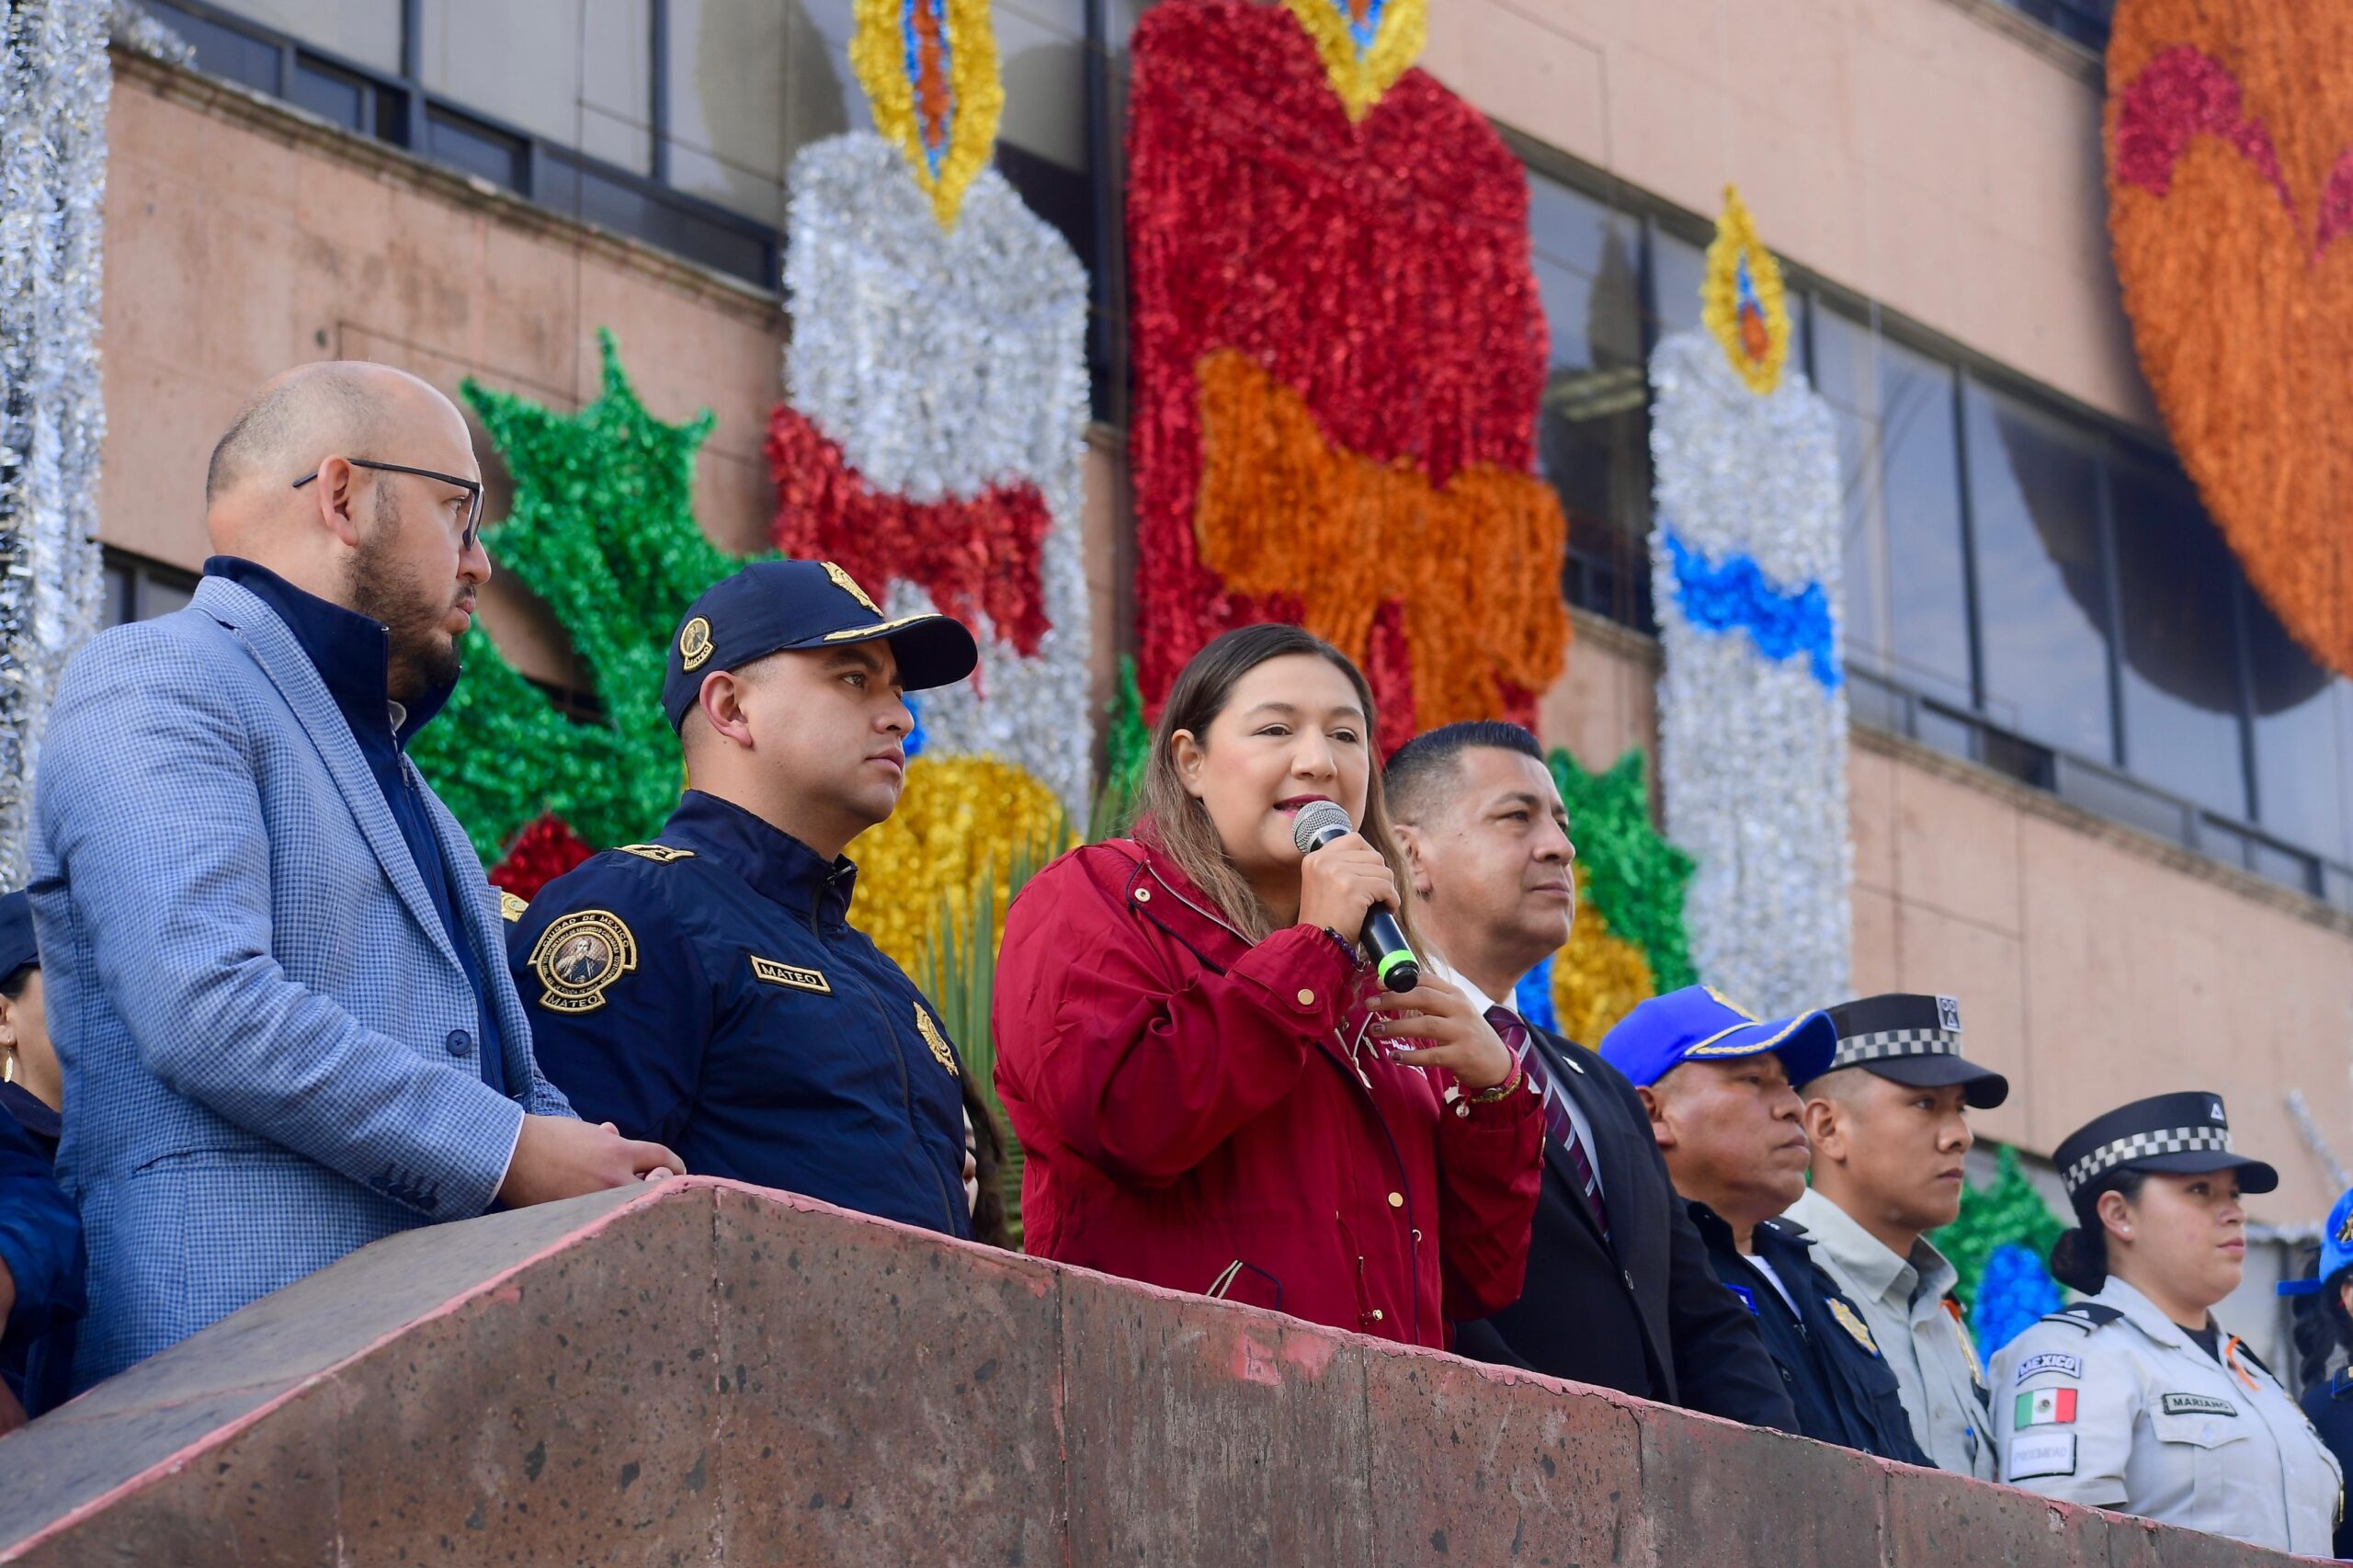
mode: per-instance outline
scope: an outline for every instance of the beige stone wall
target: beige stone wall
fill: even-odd
[[[2116,416],[2156,426],[2131,350],[2108,250],[2099,143],[2100,79],[2095,61],[1984,0],[1433,0],[1426,67],[1496,119],[1696,212],[1714,214],[1726,179],[1740,185],[1768,244],[1824,277],[1876,300],[2018,371]]]
[[[773,502],[760,449],[767,414],[779,396],[783,321],[776,299],[631,242],[594,235],[514,199],[193,75],[119,57],[110,128],[103,347],[109,430],[101,494],[102,534],[108,543],[192,569],[203,560],[202,483],[209,449],[244,397],[268,376],[303,360],[342,357],[386,361],[419,374],[453,396],[464,376],[565,406],[594,397],[601,376],[596,330],[612,328],[638,392],[657,416],[683,421],[708,405],[718,416],[697,474],[697,514],[717,541],[738,551],[763,547]],[[578,686],[551,619],[509,582],[495,578],[483,596],[483,622],[529,674]],[[493,449],[478,439],[496,507],[504,505]]]
[[[1894,990],[1949,994],[1961,1000],[1969,1054],[2010,1076],[2010,1101],[1972,1119],[1982,1133],[2044,1154],[2078,1124],[2132,1097],[2178,1089],[2214,1089],[2228,1100],[2236,1146],[2275,1163],[2284,1178],[2279,1193],[2250,1204],[2256,1218],[2278,1224],[2318,1221],[2336,1195],[2325,1170],[2302,1142],[2282,1103],[2289,1089],[2302,1089],[2322,1129],[2339,1138],[2353,1119],[2353,921],[2308,899],[2087,814],[2039,792],[1910,744],[1858,729],[1848,770],[1856,860],[1854,983],[1860,994]],[[1588,767],[1605,766],[1630,745],[1654,745],[1654,644],[1580,614],[1567,673],[1542,708],[1546,741],[1568,746]]]

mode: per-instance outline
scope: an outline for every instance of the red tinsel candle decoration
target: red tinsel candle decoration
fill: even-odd
[[[1359,120],[1351,122],[1308,36],[1287,10],[1234,0],[1168,0],[1145,13],[1134,34],[1127,199],[1136,399],[1132,433],[1139,560],[1140,680],[1155,704],[1187,659],[1218,631],[1258,619],[1293,618],[1318,574],[1348,573],[1343,647],[1370,669],[1389,732],[1472,710],[1531,717],[1532,693],[1556,675],[1567,621],[1556,586],[1566,531],[1550,494],[1529,495],[1535,417],[1547,364],[1547,339],[1530,265],[1525,175],[1479,113],[1418,70],[1407,71]],[[1462,500],[1451,535],[1425,530],[1422,551],[1375,557],[1370,541],[1328,517],[1301,529],[1299,516],[1204,514],[1204,364],[1220,350],[1235,354],[1295,400],[1333,460],[1369,482],[1392,469],[1415,483],[1356,484],[1357,501],[1415,509],[1441,494]],[[1463,590],[1479,531],[1501,525],[1516,535],[1515,584],[1501,621],[1464,597],[1454,608],[1469,636],[1431,640],[1427,630],[1448,612],[1437,585]],[[1214,569],[1202,551],[1205,538],[1254,561],[1247,586]],[[1403,630],[1405,659],[1373,637],[1373,626]]]
[[[897,577],[924,587],[939,611],[969,621],[983,611],[998,635],[1025,657],[1034,655],[1050,624],[1043,600],[1040,559],[1051,517],[1039,491],[1028,483],[996,485],[972,498],[950,496],[927,504],[876,490],[846,460],[840,448],[795,408],[780,403],[773,413],[766,447],[779,499],[771,536],[780,549],[794,556],[832,560],[880,595],[881,584]]]

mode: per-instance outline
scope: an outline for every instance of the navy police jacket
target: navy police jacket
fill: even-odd
[[[529,1014],[540,1065],[587,1122],[613,1121],[624,1135],[664,1142],[691,1171],[790,1191],[842,1207],[966,1238],[972,1232],[961,1176],[964,1152],[961,1062],[930,1007],[903,970],[847,922],[856,869],[846,858],[832,862],[746,810],[704,792],[688,790],[655,842],[607,851],[550,882],[528,906],[510,899],[509,961]]]
[[[2300,1405],[2327,1448],[2335,1454],[2345,1475],[2353,1478],[2353,1369],[2339,1369],[2330,1379],[2315,1384],[2305,1392]],[[2353,1559],[2353,1507],[2343,1510],[2335,1528],[2333,1552],[2339,1561]]]
[[[1754,1250],[1795,1301],[1795,1309],[1751,1259],[1738,1251],[1730,1225],[1704,1205],[1688,1205],[1719,1279],[1755,1314],[1761,1336],[1792,1401],[1802,1435],[1911,1464],[1933,1467],[1916,1443],[1893,1369],[1887,1365],[1860,1313],[1813,1261],[1804,1227],[1788,1220],[1768,1220],[1753,1233]]]

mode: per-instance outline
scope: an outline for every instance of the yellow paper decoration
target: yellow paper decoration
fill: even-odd
[[[855,0],[856,31],[849,48],[850,62],[870,100],[879,132],[901,149],[943,228],[953,227],[966,187],[990,159],[1005,100],[988,0]]]
[[[1027,844],[1058,853],[1074,842],[1063,807],[1052,790],[1017,765],[970,756],[924,756],[913,760],[898,809],[889,820],[858,837],[847,852],[859,869],[852,921],[907,971],[915,973],[946,907],[966,907],[984,875],[996,881],[996,930],[990,950],[1001,940],[1009,892],[1007,872],[1014,848]]]
[[[1417,58],[1426,42],[1427,0],[1285,0],[1289,9],[1314,41],[1329,79],[1351,122],[1360,120]]]
[[[1751,216],[1733,186],[1726,185],[1724,207],[1707,256],[1707,270],[1701,288],[1702,321],[1750,390],[1762,397],[1775,391],[1789,354],[1791,327],[1779,260],[1759,243]]]
[[[1587,869],[1581,864],[1574,866],[1580,910],[1570,938],[1554,958],[1552,977],[1557,1031],[1566,1039],[1597,1049],[1604,1036],[1639,1003],[1657,994],[1654,973],[1641,949],[1609,931],[1590,901]]]

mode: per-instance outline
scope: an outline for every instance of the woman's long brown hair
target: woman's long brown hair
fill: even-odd
[[[1358,832],[1386,860],[1397,881],[1403,906],[1395,912],[1409,942],[1420,950],[1412,914],[1411,878],[1387,813],[1379,757],[1370,754],[1378,730],[1378,713],[1369,683],[1347,654],[1300,627],[1260,623],[1227,631],[1202,648],[1177,676],[1156,726],[1140,791],[1143,817],[1136,832],[1166,855],[1249,941],[1258,942],[1273,933],[1273,917],[1234,865],[1202,802],[1187,791],[1177,771],[1173,744],[1176,732],[1188,731],[1206,748],[1209,732],[1242,676],[1263,663],[1288,655],[1309,654],[1324,659],[1347,676],[1364,711],[1369,767],[1365,806]]]

